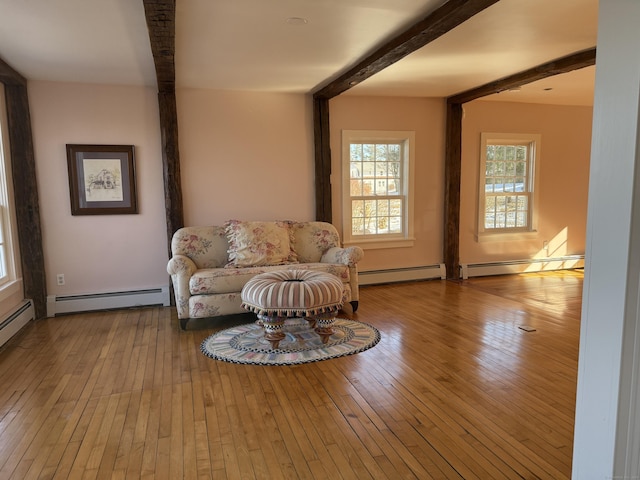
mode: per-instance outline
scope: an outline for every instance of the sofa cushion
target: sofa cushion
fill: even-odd
[[[173,255],[184,255],[190,258],[196,264],[197,268],[211,268],[224,267],[227,262],[227,257],[228,243],[224,227],[216,226],[203,226],[201,227],[185,227],[180,229],[173,235],[171,247]]]
[[[229,243],[229,261],[226,267],[245,267],[256,266],[279,265],[297,262],[297,258],[292,246],[292,233],[287,222],[271,222],[231,220],[225,223],[226,232]]]
[[[191,295],[215,294],[237,292],[241,291],[243,286],[252,278],[258,274],[285,269],[298,270],[309,270],[330,273],[341,279],[344,283],[348,283],[350,279],[349,269],[348,265],[320,263],[310,263],[306,264],[294,264],[290,265],[236,268],[223,268],[205,269],[197,270],[191,277],[189,281],[189,288]]]
[[[300,263],[310,263],[319,262],[323,254],[330,248],[337,247],[341,245],[338,233],[334,226],[324,222],[312,221],[310,222],[291,222],[291,229],[293,233],[293,247],[297,255],[297,258]]]

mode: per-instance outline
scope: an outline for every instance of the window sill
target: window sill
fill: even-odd
[[[415,238],[403,238],[401,239],[390,239],[386,240],[374,239],[353,240],[353,239],[344,242],[344,247],[353,246],[358,246],[365,250],[397,248],[408,248],[414,246]]]
[[[16,279],[18,280],[13,280],[6,283],[0,287],[0,302],[1,302],[14,295],[22,291],[22,279]]]
[[[534,239],[538,237],[538,232],[535,230],[531,231],[515,232],[493,233],[480,233],[475,235],[475,239],[477,243],[492,242],[507,242],[522,241]]]

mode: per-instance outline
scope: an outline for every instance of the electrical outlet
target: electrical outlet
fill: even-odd
[[[57,274],[57,285],[65,285],[65,279],[64,274]]]

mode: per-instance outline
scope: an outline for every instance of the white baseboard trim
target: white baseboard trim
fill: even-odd
[[[30,321],[35,318],[35,311],[31,300],[26,300],[0,320],[0,346],[3,345]]]
[[[460,274],[462,279],[467,279],[471,277],[523,273],[527,273],[547,271],[575,269],[584,267],[584,255],[573,255],[550,258],[517,260],[498,262],[467,264],[460,264]]]
[[[446,279],[446,269],[444,264],[437,264],[435,265],[394,269],[358,272],[358,281],[359,285],[370,285],[386,283],[391,283],[407,281],[424,280],[437,278],[442,279]]]
[[[100,310],[106,310],[157,305],[170,306],[170,300],[169,285],[160,287],[140,290],[88,294],[57,296],[55,295],[47,296],[47,317],[53,317],[59,314],[73,313]]]

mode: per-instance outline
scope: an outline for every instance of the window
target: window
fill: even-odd
[[[412,177],[414,132],[352,131],[343,131],[343,234],[345,243],[356,243],[375,248],[406,246],[412,245],[412,232],[411,217],[413,209],[411,181]]]
[[[479,190],[478,233],[519,233],[535,231],[535,204],[536,158],[541,136],[528,134],[493,134],[483,133],[481,137],[481,163],[479,179]]]
[[[12,226],[15,225],[15,217],[12,204],[12,191],[10,161],[8,145],[6,110],[4,99],[4,88],[0,84],[0,300],[3,298],[3,294],[10,294],[11,292],[4,291],[10,286],[15,286],[16,274],[16,261],[13,249],[12,240],[14,236],[12,233]]]

